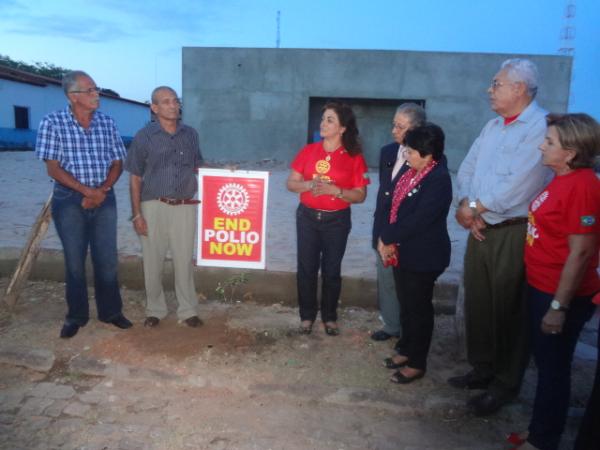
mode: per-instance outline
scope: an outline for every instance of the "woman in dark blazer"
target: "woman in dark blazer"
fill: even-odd
[[[389,220],[382,228],[378,244],[378,251],[385,264],[395,264],[394,273],[397,295],[401,311],[402,336],[396,347],[397,354],[385,360],[386,367],[398,369],[391,378],[392,382],[406,384],[423,377],[426,371],[426,362],[433,330],[434,314],[432,301],[434,282],[450,263],[450,242],[446,221],[452,198],[451,180],[444,155],[444,134],[441,128],[434,124],[428,123],[407,132],[405,139],[405,156],[408,163],[395,186]]]
[[[426,111],[419,105],[410,102],[401,104],[397,109],[393,118],[392,133],[395,142],[382,147],[380,152],[379,171],[379,187],[374,215],[372,235],[372,247],[377,252],[377,245],[381,229],[385,223],[389,223],[389,215],[391,207],[392,196],[396,183],[400,177],[400,171],[405,162],[403,142],[407,131],[426,122]],[[377,284],[377,300],[382,328],[372,333],[370,338],[376,341],[382,341],[401,335],[400,317],[401,313],[396,295],[394,278],[392,268],[383,266],[381,259],[377,257],[376,262]]]

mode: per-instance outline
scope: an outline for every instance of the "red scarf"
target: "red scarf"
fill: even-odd
[[[398,212],[400,205],[403,201],[412,191],[416,192],[415,188],[431,171],[438,163],[438,161],[431,160],[418,174],[415,168],[408,169],[401,177],[396,184],[393,195],[392,204],[389,221],[390,225],[396,222]]]

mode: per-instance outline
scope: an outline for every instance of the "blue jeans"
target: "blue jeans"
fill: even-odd
[[[541,330],[541,320],[548,310],[554,295],[540,291],[528,285],[528,300],[530,311],[530,320],[533,356],[538,370],[538,379],[532,416],[530,424],[528,441],[533,445],[541,450],[554,450],[558,448],[560,437],[564,428],[569,404],[571,379],[571,363],[578,337],[584,325],[591,317],[595,309],[595,305],[591,303],[591,296],[573,298],[567,311],[562,333],[558,334],[544,334]]]
[[[317,299],[318,273],[321,269],[322,286],[321,305],[321,321],[326,322],[335,322],[337,318],[337,307],[341,289],[341,264],[345,251],[348,237],[351,227],[351,217],[350,208],[339,211],[329,212],[324,212],[306,207],[300,204],[297,210],[297,287],[300,316],[301,320],[315,321],[319,309]]]
[[[97,208],[85,209],[81,206],[82,194],[56,183],[54,189],[52,204],[52,217],[63,247],[65,265],[66,297],[68,310],[65,321],[83,326],[89,321],[89,310],[85,263],[89,247],[94,271],[95,297],[99,320],[105,322],[111,321],[122,313],[122,300],[120,295],[117,274],[118,264],[116,240],[116,202],[113,190],[109,191],[104,202]]]

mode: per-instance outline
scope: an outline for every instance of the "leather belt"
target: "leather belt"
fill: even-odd
[[[301,203],[299,205],[299,209],[303,211],[307,216],[319,222],[323,221],[328,222],[326,221],[334,220],[338,217],[343,216],[350,213],[350,208],[346,208],[339,210],[324,210],[312,208],[308,207]]]
[[[504,227],[513,225],[517,225],[527,223],[528,219],[525,217],[519,217],[517,218],[513,218],[494,224],[488,224],[486,221],[486,229],[496,229]]]
[[[169,205],[193,205],[198,204],[201,202],[199,200],[193,199],[179,199],[171,198],[159,197],[158,200]]]

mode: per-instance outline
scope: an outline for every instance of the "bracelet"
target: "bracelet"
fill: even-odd
[[[336,195],[336,196],[338,199],[342,199],[344,194],[343,190],[341,187],[339,191]]]
[[[130,217],[129,220],[129,221],[134,222],[138,219],[142,217],[142,215],[143,214],[139,213],[135,215]]]

